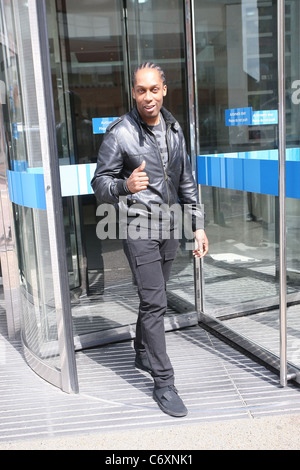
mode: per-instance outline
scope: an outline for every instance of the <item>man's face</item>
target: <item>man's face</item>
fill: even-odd
[[[167,86],[163,84],[162,79],[158,70],[149,68],[145,68],[137,71],[134,86],[132,90],[132,95],[136,102],[137,108],[143,121],[150,125],[155,125],[159,123],[159,115],[163,102],[163,98],[167,93]]]

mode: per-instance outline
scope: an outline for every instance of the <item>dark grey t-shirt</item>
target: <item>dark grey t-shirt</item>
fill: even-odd
[[[160,118],[160,122],[158,125],[152,126],[148,126],[155,136],[158,144],[163,163],[166,168],[168,161],[168,151],[166,139],[166,125],[164,119],[161,114]]]

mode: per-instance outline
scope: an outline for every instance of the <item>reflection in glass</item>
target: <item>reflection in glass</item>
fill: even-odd
[[[277,124],[263,122],[258,125],[252,122],[247,125],[226,125],[224,114],[226,110],[250,108],[254,111],[274,111],[278,110],[277,55],[277,2],[273,0],[246,2],[196,1],[196,35],[201,155],[207,155],[219,159],[220,168],[225,168],[224,158],[232,157],[231,164],[232,173],[225,176],[232,179],[231,187],[221,170],[220,187],[202,186],[202,196],[206,208],[207,230],[210,242],[210,253],[205,262],[205,313],[221,322],[234,332],[279,356],[279,227],[278,197],[267,191],[266,182],[273,178],[274,186],[278,185],[278,174],[270,172],[262,177],[262,165],[268,169],[267,153],[261,151],[278,151],[278,133]],[[299,367],[300,361],[299,287],[300,283],[299,258],[299,197],[298,193],[299,155],[299,64],[299,1],[286,1],[286,152],[287,193],[293,196],[286,199],[287,275],[288,325],[287,331],[288,359]],[[242,163],[241,158],[257,161],[257,172],[250,175],[252,179],[257,179],[259,191],[236,190],[233,179],[238,176],[237,166]],[[245,185],[245,181],[239,180],[239,186]]]
[[[265,150],[277,150],[278,140],[277,122],[252,122],[252,113],[245,123],[235,120],[230,126],[225,117],[226,110],[234,110],[238,113],[250,108],[252,112],[276,111],[278,107],[277,76],[277,1],[259,1],[254,2],[204,1],[195,2],[195,25],[200,133],[200,155],[214,157],[220,164],[220,186],[202,186],[202,197],[206,211],[206,229],[210,244],[210,251],[205,261],[205,313],[219,321],[241,335],[278,354],[279,341],[278,318],[279,285],[278,280],[278,198],[267,191],[266,181],[274,176],[269,172],[266,179],[261,177],[260,161],[267,165]],[[247,191],[247,174],[243,173],[244,159],[255,160],[257,164],[251,178],[259,181],[257,193]],[[229,167],[226,176],[224,172],[225,164]],[[295,293],[290,285],[289,294]]]
[[[25,2],[2,2],[2,20],[1,25],[6,27],[1,30],[2,41],[1,46],[1,53],[5,66],[1,73],[1,79],[6,85],[6,100],[7,106],[4,110],[4,121],[7,143],[7,156],[9,168],[13,172],[23,174],[30,170],[42,168],[42,155],[39,129],[38,112],[35,85],[29,22],[27,6]],[[15,204],[13,205],[18,251],[21,287],[22,317],[21,333],[24,344],[35,356],[56,369],[60,369],[60,358],[58,349],[57,338],[56,308],[54,300],[53,278],[50,254],[50,248],[46,210],[30,208]]]

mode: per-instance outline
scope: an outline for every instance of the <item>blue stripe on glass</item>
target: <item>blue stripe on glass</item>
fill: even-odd
[[[278,162],[274,160],[255,160],[247,159],[225,158],[214,156],[198,156],[197,169],[198,184],[250,192],[278,195]]]
[[[198,184],[265,194],[278,195],[278,150],[267,150],[263,151],[241,152],[212,155],[202,155],[197,157],[197,180]],[[41,209],[46,209],[43,168],[27,168],[27,162],[20,162],[14,161],[11,168],[16,171],[7,171],[10,200],[15,203],[24,206]],[[61,191],[63,197],[88,194],[93,194],[90,182],[97,164],[68,165],[60,166]],[[286,149],[286,197],[300,199],[300,148]]]
[[[45,191],[44,184],[44,177],[42,173],[32,173],[28,172],[12,171],[8,170],[7,173],[9,192],[10,200],[15,203],[22,206],[39,209],[46,209]]]
[[[91,169],[91,165],[87,165],[86,168],[86,178],[88,183],[87,187],[88,185],[88,194],[93,194],[93,190],[90,184],[91,178],[92,180]]]
[[[24,162],[20,164],[13,162],[12,167],[19,169],[15,171],[8,170],[7,174],[10,200],[19,205],[40,209],[46,209],[43,171],[43,167],[33,168],[27,168]],[[61,191],[63,197],[88,194],[94,194],[90,182],[96,168],[96,163],[92,164],[68,165],[60,166]]]
[[[93,191],[91,187],[90,182],[95,171],[96,167],[96,162],[91,164],[86,164],[72,165],[60,166],[61,191],[63,197],[68,196],[80,195],[89,194],[93,194]]]
[[[270,151],[247,152],[224,154],[197,156],[197,180],[198,184],[257,193],[273,195],[278,196],[279,181],[278,154],[278,150],[268,150]],[[286,197],[295,198],[300,199],[300,148],[286,149]]]
[[[14,171],[26,171],[28,167],[28,163],[27,161],[19,160],[11,160],[11,169]]]
[[[289,161],[287,162],[286,163],[286,196],[292,198],[300,199],[300,162],[298,161]]]
[[[64,165],[60,167],[60,171],[61,185],[62,196],[68,196],[76,194],[78,190],[77,165]]]

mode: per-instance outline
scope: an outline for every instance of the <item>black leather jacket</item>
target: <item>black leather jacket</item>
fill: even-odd
[[[151,212],[151,206],[166,204],[170,206],[179,203],[188,207],[192,214],[193,224],[193,230],[204,227],[204,214],[198,203],[198,196],[197,187],[193,178],[189,159],[187,155],[183,132],[179,124],[165,108],[161,107],[161,112],[165,120],[169,161],[166,169],[164,169],[158,145],[154,135],[141,119],[135,106],[131,111],[116,120],[108,127],[102,143],[99,150],[96,171],[91,182],[92,188],[99,203],[109,203],[113,204],[126,201],[126,208],[128,216]],[[149,184],[148,189],[132,194],[128,191],[126,180],[137,167],[141,164],[144,159],[146,163],[145,170],[149,178]]]

